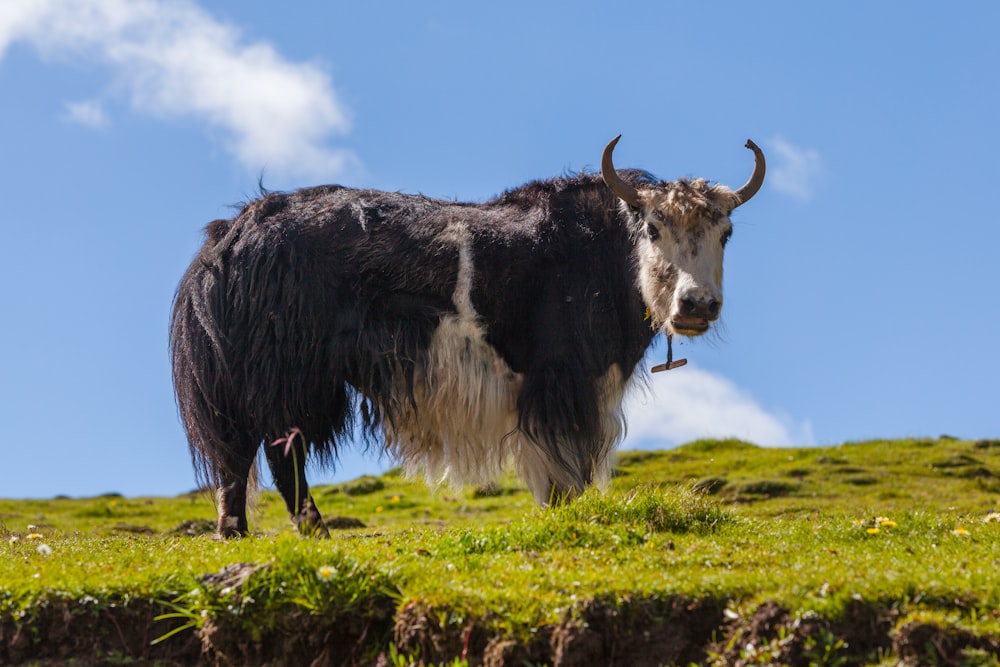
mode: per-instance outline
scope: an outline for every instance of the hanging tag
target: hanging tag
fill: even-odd
[[[680,359],[676,361],[673,361],[672,356],[672,335],[667,335],[667,342],[668,346],[667,353],[667,359],[666,363],[657,365],[651,368],[651,372],[658,372],[675,369],[683,366],[687,364],[687,359]]]
[[[681,359],[670,363],[660,364],[652,367],[651,371],[655,373],[668,370],[672,370],[683,366],[687,364],[687,359]]]

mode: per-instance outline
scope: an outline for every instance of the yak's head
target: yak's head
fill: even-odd
[[[765,160],[762,152],[751,140],[745,145],[755,153],[755,169],[745,185],[736,191],[698,179],[667,182],[637,188],[620,177],[613,166],[612,154],[620,135],[606,146],[602,160],[602,177],[617,197],[627,205],[632,219],[637,253],[639,286],[655,328],[669,334],[692,336],[703,334],[720,315],[722,304],[723,250],[733,231],[729,216],[735,208],[749,200],[761,187],[765,171]]]

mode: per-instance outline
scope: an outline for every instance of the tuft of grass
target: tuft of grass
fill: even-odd
[[[575,523],[587,522],[607,526],[623,525],[634,528],[644,528],[648,531],[682,533],[695,531],[705,533],[732,519],[731,513],[690,485],[683,487],[665,487],[661,485],[642,485],[623,494],[613,496],[590,490],[575,502],[552,509],[548,513],[554,520]]]
[[[610,496],[591,489],[574,502],[537,511],[515,522],[499,526],[471,527],[444,534],[438,542],[440,553],[477,554],[496,554],[517,551],[538,552],[570,548],[600,548],[642,545],[654,533],[708,533],[731,519],[730,513],[690,488],[666,489],[654,486],[642,486],[623,496]]]
[[[700,454],[713,453],[718,453],[731,454],[736,452],[740,452],[744,453],[758,449],[756,445],[748,442],[736,439],[701,439],[686,444],[677,449],[678,453],[696,453]]]

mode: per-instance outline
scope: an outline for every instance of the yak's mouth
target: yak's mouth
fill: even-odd
[[[687,336],[696,336],[704,334],[709,328],[711,323],[708,319],[692,317],[676,316],[670,322],[670,328],[675,334]]]

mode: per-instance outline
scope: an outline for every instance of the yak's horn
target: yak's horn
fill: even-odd
[[[621,136],[620,134],[608,143],[603,152],[602,159],[602,173],[603,179],[606,184],[613,192],[618,197],[634,208],[638,208],[640,204],[637,190],[631,185],[619,177],[613,165],[612,156],[613,151]]]
[[[755,165],[753,173],[745,185],[740,188],[736,193],[740,205],[746,202],[756,194],[762,185],[765,173],[765,159],[762,151],[753,141],[748,139],[744,147],[752,150],[755,155]]]

